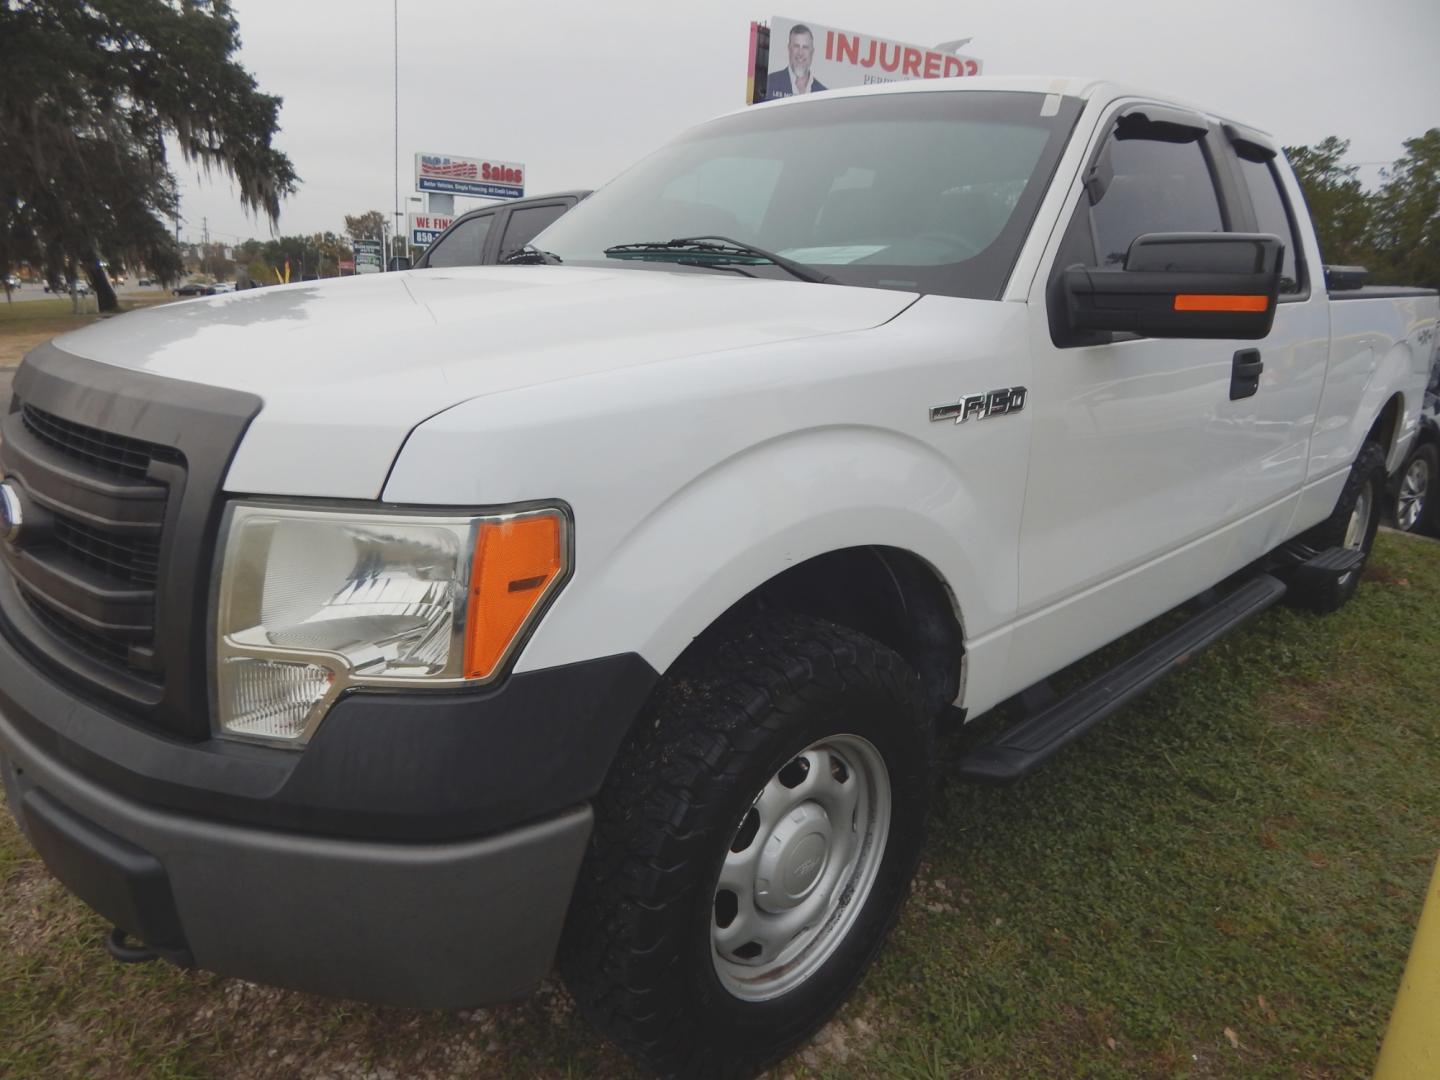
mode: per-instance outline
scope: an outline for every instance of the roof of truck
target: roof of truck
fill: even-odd
[[[1098,98],[1105,101],[1127,98],[1141,98],[1185,108],[1219,121],[1245,122],[1221,115],[1206,107],[1169,94],[1159,93],[1093,77],[1073,76],[1018,75],[1014,76],[977,76],[934,79],[917,79],[856,87],[826,90],[823,94],[794,96],[763,103],[760,108],[779,108],[796,107],[837,97],[964,91],[1018,92],[1063,95],[1085,99]],[[743,112],[758,106],[748,106],[734,111]],[[1266,130],[1255,128],[1260,133],[1270,135]]]

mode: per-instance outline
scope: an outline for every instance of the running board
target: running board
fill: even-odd
[[[1365,561],[1367,555],[1361,550],[1342,547],[1333,547],[1313,556],[1296,566],[1291,572],[1297,579],[1322,578],[1326,576],[1342,577],[1361,567]]]
[[[1179,627],[1064,698],[1002,732],[993,743],[977,747],[957,763],[960,777],[974,781],[1000,783],[1018,779],[1153,685],[1156,681],[1232,630],[1278,601],[1287,591],[1284,583],[1269,574],[1259,574],[1218,602],[1205,608]]]

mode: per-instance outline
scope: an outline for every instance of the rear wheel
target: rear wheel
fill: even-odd
[[[1385,452],[1378,443],[1370,442],[1362,446],[1331,516],[1298,538],[1300,544],[1318,553],[1337,547],[1359,551],[1363,558],[1359,566],[1341,575],[1324,574],[1292,581],[1287,598],[1290,602],[1319,613],[1332,612],[1347,602],[1356,592],[1379,526],[1386,484]]]
[[[745,1076],[778,1059],[824,1022],[848,995],[872,959],[903,903],[920,851],[933,773],[933,731],[916,674],[893,651],[851,630],[804,617],[780,617],[721,633],[664,683],[596,803],[596,830],[571,910],[561,966],[583,1012],[620,1045],[661,1073],[688,1076]]]
[[[1402,471],[1399,479],[1393,511],[1397,527],[1404,531],[1418,531],[1427,527],[1435,516],[1435,492],[1437,480],[1440,476],[1440,456],[1434,444],[1426,443],[1413,452]]]

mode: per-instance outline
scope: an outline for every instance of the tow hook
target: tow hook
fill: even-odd
[[[159,953],[142,944],[130,944],[128,932],[115,926],[105,938],[105,946],[110,955],[119,963],[132,964],[150,962],[161,958]]]

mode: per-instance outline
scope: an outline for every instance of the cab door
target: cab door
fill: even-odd
[[[1032,441],[1019,551],[1019,606],[1007,682],[1018,687],[1036,681],[1203,590],[1243,563],[1250,533],[1270,526],[1253,520],[1271,494],[1255,483],[1273,446],[1259,424],[1255,393],[1233,396],[1238,366],[1266,342],[1145,338],[1130,334],[1066,336],[1057,277],[1068,265],[1122,266],[1132,240],[1145,233],[1235,231],[1237,198],[1218,129],[1201,116],[1161,106],[1133,104],[1115,110],[1075,186],[1072,214],[1029,298],[1029,321],[1035,372],[1028,406],[1033,410]]]

